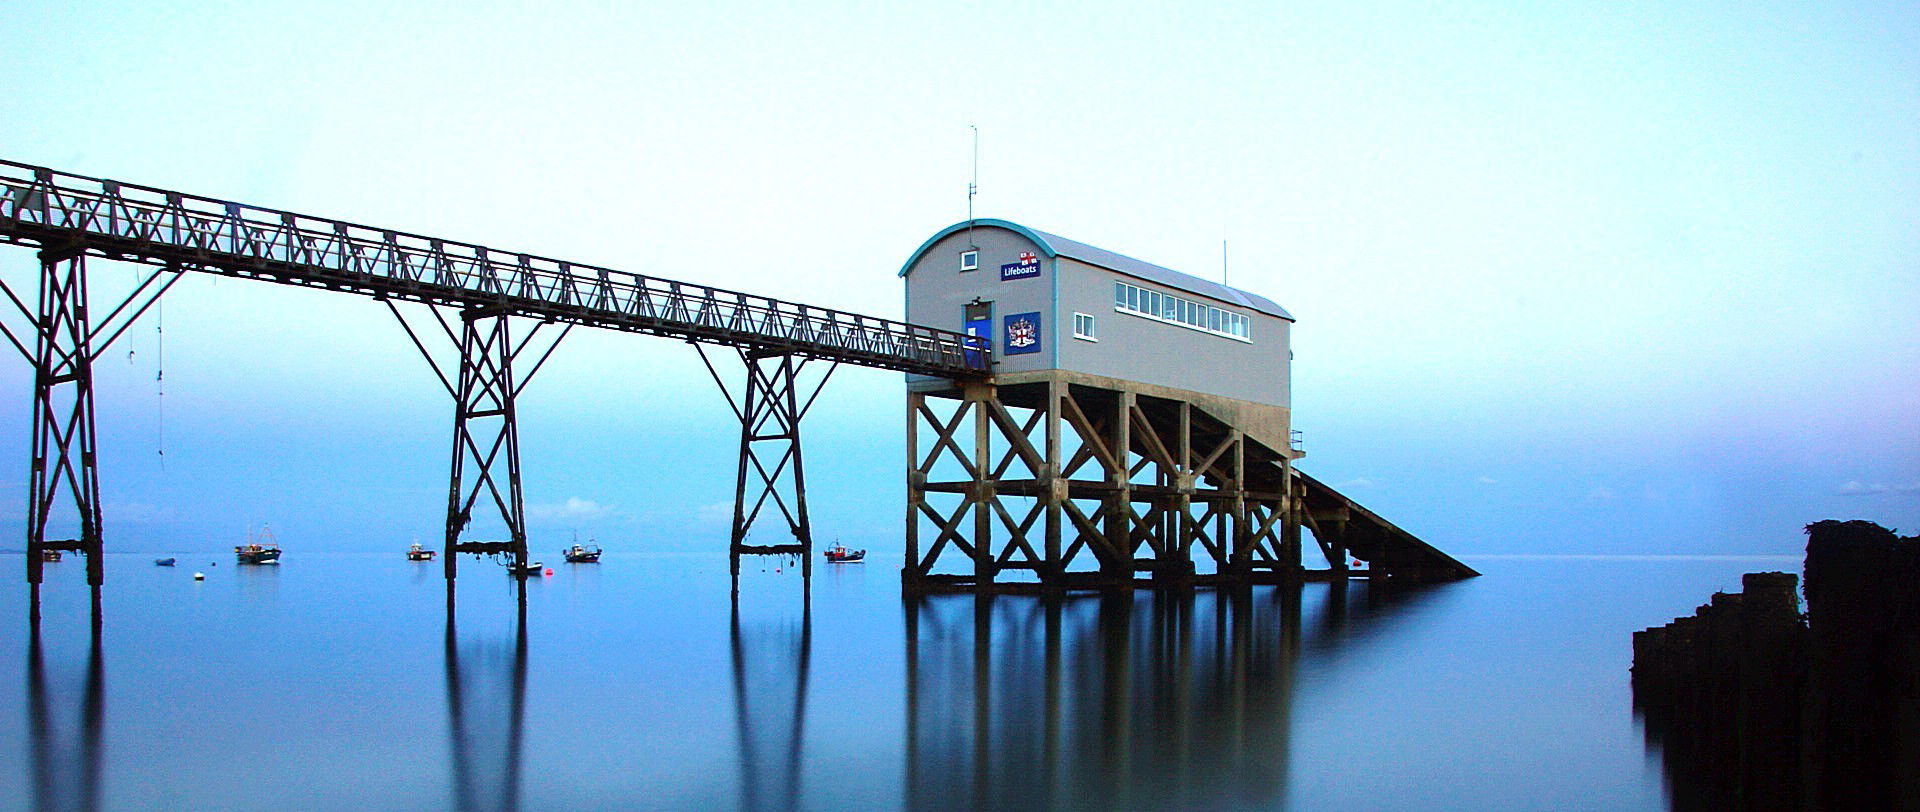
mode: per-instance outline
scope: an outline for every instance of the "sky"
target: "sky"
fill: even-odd
[[[1278,301],[1296,317],[1293,408],[1309,454],[1300,466],[1442,549],[1465,554],[1780,554],[1802,549],[1801,526],[1823,518],[1866,518],[1913,533],[1920,512],[1920,9],[1901,3],[1548,4],[795,4],[117,3],[18,0],[0,5],[0,158],[895,318],[903,315],[898,267],[927,236],[964,217],[978,127],[978,215],[1011,220],[1201,276],[1227,281]],[[96,368],[109,550],[222,549],[266,521],[289,547],[377,551],[437,538],[444,516],[452,405],[383,306],[361,298],[195,275],[179,284]],[[738,428],[690,347],[676,341],[576,330],[519,401],[530,530],[537,550],[590,534],[613,550],[724,550]],[[897,551],[904,492],[902,383],[895,372],[840,369],[804,426],[816,533]],[[0,362],[0,455],[18,474],[0,477],[0,526],[23,517],[31,378],[25,361]],[[31,292],[37,263],[29,249],[0,247],[0,280]],[[129,288],[141,269],[94,263],[96,302]]]

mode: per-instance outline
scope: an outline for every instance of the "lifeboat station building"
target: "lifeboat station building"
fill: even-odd
[[[978,218],[936,232],[909,256],[899,272],[906,284],[906,322],[968,333],[983,340],[992,375],[979,383],[909,375],[905,590],[1046,590],[1224,582],[1279,582],[1352,576],[1387,577],[1426,579],[1471,576],[1472,570],[1296,470],[1290,405],[1291,314],[1268,298],[1009,221]],[[1301,554],[1302,529],[1312,534],[1326,567],[1308,569]]]

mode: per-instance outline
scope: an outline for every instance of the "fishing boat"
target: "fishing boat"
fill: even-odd
[[[420,543],[414,541],[407,552],[407,559],[410,561],[431,561],[435,559],[436,551],[424,549]]]
[[[156,566],[169,567],[175,566],[177,560],[173,557],[166,557],[155,559],[154,563]]]
[[[852,550],[837,542],[833,547],[828,548],[824,554],[829,563],[856,563],[862,561],[866,552],[864,549],[858,550]]]
[[[277,564],[282,553],[269,527],[263,525],[260,535],[255,536],[251,534],[248,544],[235,546],[235,550],[238,563],[258,565]]]
[[[510,562],[506,563],[506,569],[510,575],[518,575],[524,577],[528,577],[539,576],[544,568],[541,562],[535,561],[529,561],[523,567]]]
[[[62,552],[59,550],[46,549],[41,551],[41,558],[43,562],[58,562],[62,560],[63,556]]]
[[[601,553],[601,548],[594,544],[592,537],[585,546],[577,543],[577,532],[572,546],[563,550],[564,559],[568,563],[598,563]]]

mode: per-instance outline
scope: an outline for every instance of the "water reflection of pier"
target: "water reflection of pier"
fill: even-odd
[[[446,617],[445,658],[453,782],[453,807],[459,810],[516,810],[519,806],[524,710],[527,679],[528,644],[525,617],[525,594],[522,590],[511,639],[482,637],[461,641],[452,611]]]
[[[100,626],[95,624],[77,697],[63,681],[50,678],[37,623],[30,630],[27,674],[32,797],[35,810],[90,810],[99,808],[102,731],[104,718],[104,680]],[[61,724],[62,712],[78,714],[69,724]]]
[[[1290,715],[1301,628],[1300,587],[1194,593],[1119,594],[1055,600],[1006,596],[938,596],[907,602],[907,804],[914,808],[978,807],[1207,807],[1284,803],[1288,776]],[[1341,614],[1345,590],[1327,590],[1329,615]]]
[[[791,616],[743,621],[736,587],[731,620],[731,655],[741,775],[741,810],[790,809],[800,806],[804,732],[811,652],[810,600],[803,600],[796,619]]]

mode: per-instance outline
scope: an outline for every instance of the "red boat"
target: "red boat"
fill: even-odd
[[[854,563],[863,561],[866,550],[851,550],[839,543],[826,550],[824,554],[829,563]]]

